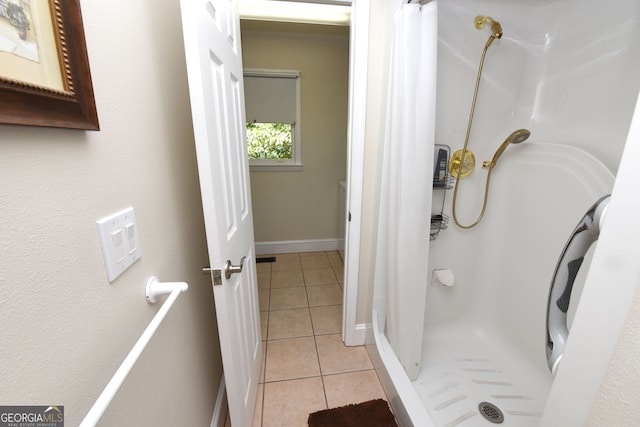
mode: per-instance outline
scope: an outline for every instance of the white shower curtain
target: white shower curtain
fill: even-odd
[[[415,380],[420,369],[425,307],[425,296],[428,283],[428,261],[432,191],[435,114],[437,43],[437,2],[433,1],[422,6],[418,4],[403,4],[394,17],[394,31],[391,58],[387,121],[382,164],[375,278],[376,295],[380,295],[386,302],[384,309],[386,336],[409,377]]]

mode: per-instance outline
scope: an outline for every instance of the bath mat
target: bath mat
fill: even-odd
[[[358,404],[354,404],[336,408],[319,411],[311,414],[308,419],[308,427],[398,427],[386,401],[382,399],[377,399]]]

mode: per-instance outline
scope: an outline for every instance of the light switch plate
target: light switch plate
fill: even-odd
[[[104,218],[97,221],[97,225],[104,257],[105,264],[109,281],[112,282],[136,261],[141,258],[141,252],[138,234],[138,228],[135,220],[134,209],[131,207]]]

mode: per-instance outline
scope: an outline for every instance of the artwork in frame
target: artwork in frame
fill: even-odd
[[[99,125],[91,78],[79,0],[0,0],[0,123],[78,129],[99,130]]]

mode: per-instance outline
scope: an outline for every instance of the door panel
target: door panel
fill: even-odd
[[[214,298],[231,420],[234,427],[250,426],[252,422],[262,355],[252,214],[249,186],[248,156],[245,140],[245,119],[241,53],[239,41],[239,21],[236,2],[231,0],[181,0],[186,60],[203,209],[211,269],[220,271],[220,284],[213,285]],[[224,266],[227,259],[236,266],[245,257],[242,272],[225,277]]]

